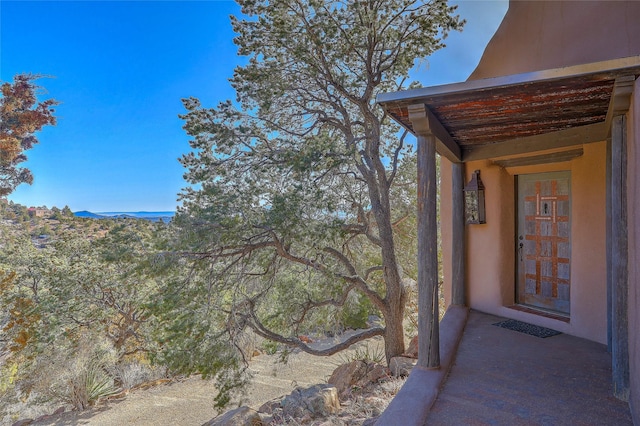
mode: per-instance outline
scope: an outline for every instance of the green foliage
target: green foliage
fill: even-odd
[[[72,219],[79,226],[73,231],[60,229],[51,243],[43,246],[32,243],[29,230],[18,227],[0,229],[2,245],[0,252],[0,304],[8,309],[0,317],[3,338],[9,351],[7,366],[15,366],[13,381],[2,385],[27,395],[33,392],[53,400],[69,402],[83,409],[115,390],[118,365],[146,359],[148,353],[156,348],[151,338],[154,322],[149,319],[149,305],[156,297],[158,288],[154,270],[150,266],[154,257],[156,241],[162,242],[165,229],[148,222],[126,222],[113,227],[102,237],[92,232],[93,222]],[[53,223],[43,218],[44,224]]]
[[[225,325],[229,308],[225,298],[219,300],[212,295],[225,290],[215,282],[206,282],[206,271],[195,269],[189,270],[181,258],[157,258],[154,266],[156,272],[164,276],[163,284],[158,290],[158,297],[148,305],[152,314],[153,330],[152,339],[157,343],[157,350],[150,354],[153,363],[167,367],[172,374],[188,374],[196,373],[214,381],[219,392],[215,399],[217,407],[222,407],[228,403],[233,396],[241,392],[250,377],[246,362],[240,349],[240,335],[232,335]]]
[[[118,390],[114,383],[113,378],[109,376],[98,363],[88,364],[87,369],[81,378],[80,386],[73,388],[73,404],[81,409],[94,404],[98,400],[115,394]]]
[[[114,379],[108,372],[117,361],[117,355],[108,341],[94,337],[82,336],[77,343],[72,346],[74,356],[69,358],[69,351],[56,349],[38,360],[43,366],[49,363],[56,367],[54,371],[47,369],[48,373],[35,375],[34,389],[43,394],[71,404],[78,410],[83,410],[95,404],[99,400],[119,392],[119,388],[114,384]]]
[[[262,348],[265,353],[269,355],[273,355],[277,352],[279,348],[279,344],[276,342],[268,340],[264,340],[262,344]]]
[[[375,310],[370,300],[366,298],[355,295],[355,300],[346,304],[342,311],[341,320],[342,325],[346,328],[355,329],[363,329],[368,327],[367,322],[369,317]]]
[[[386,327],[375,332],[386,336],[386,359],[403,352],[402,325],[406,295],[402,282],[403,277],[415,277],[415,155],[410,145],[374,102],[377,93],[407,89],[408,74],[414,63],[442,47],[447,33],[464,25],[447,1],[386,0],[355,2],[324,0],[290,1],[240,0],[243,17],[231,17],[239,53],[248,57],[247,64],[236,68],[232,82],[238,102],[225,101],[214,108],[204,108],[196,98],[185,99],[184,128],[191,137],[191,152],[181,158],[189,185],[180,195],[184,205],[174,223],[181,229],[177,243],[193,266],[187,280],[174,280],[175,289],[198,287],[210,289],[199,296],[224,317],[213,320],[209,311],[194,309],[194,315],[203,315],[196,324],[209,324],[212,330],[227,330],[230,342],[247,327],[264,338],[308,350],[298,336],[315,328],[360,327],[368,314],[381,313]],[[173,298],[176,290],[166,289],[166,297]]]

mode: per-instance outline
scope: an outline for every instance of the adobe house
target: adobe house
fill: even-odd
[[[572,2],[511,1],[504,19],[469,79],[465,82],[379,95],[377,101],[396,121],[416,135],[418,147],[419,273],[419,367],[438,368],[439,362],[437,308],[437,263],[435,199],[436,189],[435,168],[436,152],[441,156],[441,218],[448,218],[441,225],[445,265],[445,298],[450,305],[465,305],[480,311],[543,326],[608,345],[612,354],[614,395],[629,402],[635,423],[640,425],[640,80],[640,2],[576,1]],[[476,175],[484,185],[484,221],[480,194],[464,190]]]
[[[51,214],[51,211],[48,209],[38,208],[34,207],[30,207],[28,210],[29,215],[32,217],[44,217]]]

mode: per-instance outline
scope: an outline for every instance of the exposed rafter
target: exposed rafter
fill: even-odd
[[[409,119],[413,126],[414,132],[423,136],[432,135],[436,138],[436,151],[441,155],[453,162],[462,162],[461,149],[444,127],[427,107],[425,104],[414,104],[408,106]]]
[[[439,153],[454,162],[478,160],[565,147],[606,140],[610,134],[610,124],[613,117],[628,111],[630,94],[634,81],[640,74],[640,56],[630,57],[557,69],[458,83],[379,95],[376,101],[400,124],[415,134],[434,135],[438,142],[437,149]]]
[[[627,75],[617,78],[615,81],[605,122],[606,122],[607,132],[608,130],[607,137],[611,137],[611,125],[613,117],[624,114],[629,110],[633,88],[636,77],[633,75]]]

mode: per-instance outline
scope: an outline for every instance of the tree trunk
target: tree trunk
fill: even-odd
[[[384,300],[387,310],[384,314],[385,318],[385,352],[387,364],[389,363],[392,357],[398,356],[405,352],[404,339],[404,330],[403,323],[406,294],[402,285],[402,279],[400,275],[393,243],[393,237],[391,233],[391,225],[389,217],[389,233],[386,237],[382,231],[380,234],[382,245],[382,250],[384,270],[384,278],[386,289],[386,295]]]
[[[384,336],[385,344],[385,354],[387,365],[393,357],[401,355],[405,351],[404,338],[404,329],[403,324],[404,310],[403,306],[398,309],[392,309],[390,305],[388,311],[385,316],[385,332]]]
[[[392,357],[403,354],[405,349],[403,321],[406,295],[403,287],[396,256],[389,198],[389,189],[385,183],[385,176],[379,184],[369,188],[373,211],[378,227],[378,231],[381,244],[381,250],[383,266],[383,274],[386,290],[384,301],[386,306],[385,318],[385,352],[387,364]]]

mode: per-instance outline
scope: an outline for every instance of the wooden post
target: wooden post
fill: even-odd
[[[437,247],[436,178],[436,160],[435,155],[436,138],[432,135],[418,135],[417,165],[418,173],[418,303],[418,326],[419,332],[418,365],[427,368],[440,368],[439,339],[438,272]]]
[[[626,134],[626,115],[618,115],[613,118],[612,122],[611,145],[611,208],[610,216],[611,230],[611,294],[612,326],[611,330],[612,362],[612,368],[614,395],[621,400],[628,401],[630,384],[628,333],[628,265],[627,191],[626,178],[627,169]]]
[[[442,138],[447,139],[447,135],[443,128],[423,103],[408,106],[409,118],[412,123],[414,131],[417,135],[417,167],[418,255],[418,366],[435,369],[440,367],[439,336],[439,318],[437,237],[438,225],[436,205],[437,190],[436,173],[436,145],[438,141],[434,133],[440,134]],[[453,142],[452,148],[458,148]]]
[[[452,305],[465,305],[465,220],[465,214],[464,196],[463,192],[465,181],[465,168],[464,163],[452,163],[452,253],[451,257],[452,267]]]
[[[606,284],[607,308],[607,352],[612,353],[612,330],[613,324],[612,319],[613,315],[612,306],[612,287],[613,279],[612,256],[612,200],[611,189],[612,169],[613,165],[612,160],[612,148],[611,140],[609,137],[606,147],[606,231],[606,256],[607,278]]]

